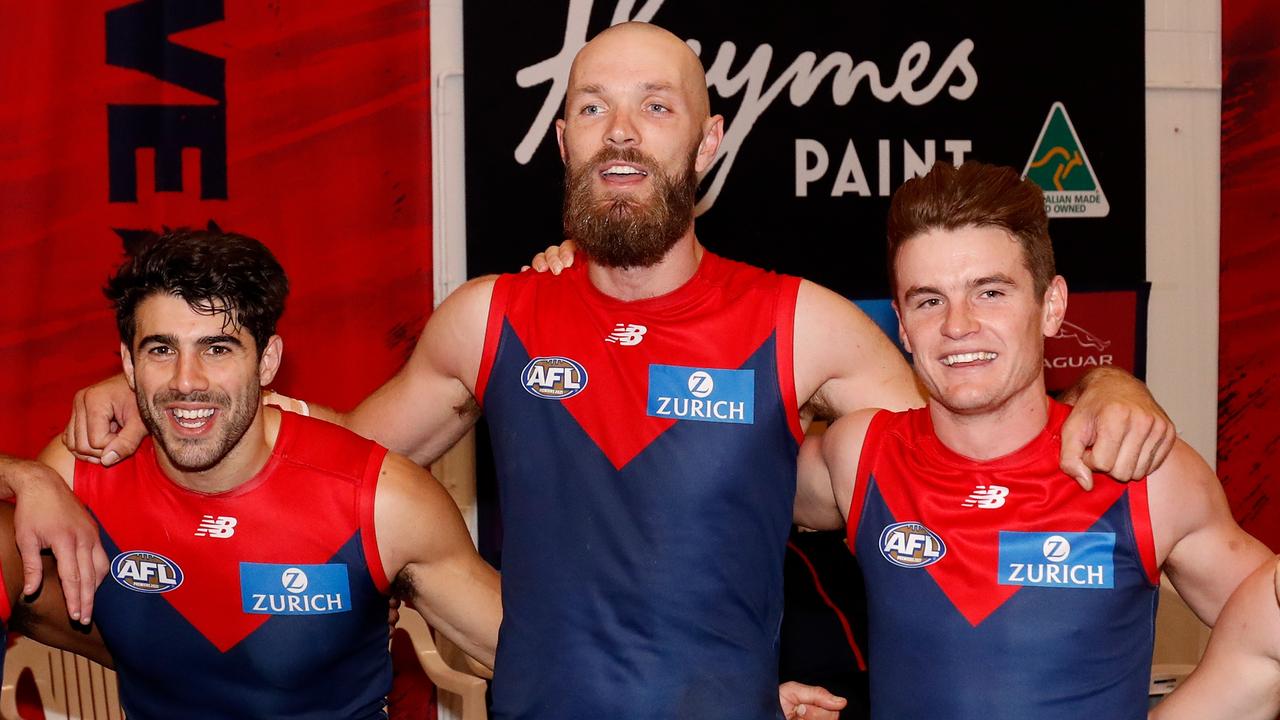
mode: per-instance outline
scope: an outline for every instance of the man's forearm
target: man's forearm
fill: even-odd
[[[1099,366],[1088,371],[1072,386],[1061,393],[1058,398],[1061,402],[1068,404],[1074,404],[1084,392],[1099,381],[1118,380],[1127,380],[1136,383],[1140,382],[1130,373],[1120,368],[1112,366]]]
[[[0,453],[0,499],[5,499],[17,496],[21,491],[22,486],[29,481],[45,474],[53,473],[52,469],[37,461],[19,458]]]

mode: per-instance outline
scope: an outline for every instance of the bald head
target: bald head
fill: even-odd
[[[700,59],[685,42],[667,30],[652,24],[640,22],[627,22],[610,27],[597,35],[581,49],[575,57],[570,71],[569,92],[590,92],[598,86],[598,75],[621,72],[634,77],[637,82],[654,85],[669,85],[680,90],[690,102],[690,110],[699,121],[708,117],[710,108],[705,75]]]

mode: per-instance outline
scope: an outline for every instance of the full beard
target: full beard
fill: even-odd
[[[563,216],[564,236],[574,239],[596,264],[613,268],[649,267],[659,262],[692,225],[698,181],[694,166],[695,146],[682,173],[676,179],[662,170],[655,159],[633,148],[618,149],[604,148],[588,161],[577,166],[570,165],[566,173]],[[638,202],[625,196],[609,194],[598,197],[594,194],[594,177],[600,165],[613,160],[639,164],[649,168],[649,177],[653,185],[653,194],[647,202]]]
[[[151,436],[175,468],[187,473],[201,472],[211,469],[230,453],[248,430],[257,413],[260,389],[255,378],[234,404],[227,393],[198,392],[187,394],[170,391],[158,393],[148,403],[140,392],[136,392],[140,415]],[[215,422],[219,425],[214,436],[198,438],[171,437],[167,414],[159,408],[171,402],[191,402],[218,406]]]

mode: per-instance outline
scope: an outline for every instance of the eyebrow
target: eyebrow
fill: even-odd
[[[669,92],[675,89],[676,86],[671,83],[663,81],[652,81],[650,82],[641,83],[639,87],[646,92]],[[574,87],[572,91],[579,94],[599,95],[605,92],[604,87],[598,84],[590,83]]]
[[[988,285],[1003,285],[1016,286],[1014,280],[1009,276],[1003,273],[995,274],[974,279],[967,283],[967,287],[971,289]],[[923,295],[943,295],[942,291],[932,286],[915,286],[907,290],[904,294],[904,299],[910,299]]]
[[[224,334],[223,335],[205,336],[197,340],[197,344],[206,347],[219,344],[227,344],[239,347],[244,347],[243,342],[235,336]],[[160,344],[174,346],[179,345],[178,337],[171,334],[153,334],[144,337],[138,343],[139,348],[152,344]]]

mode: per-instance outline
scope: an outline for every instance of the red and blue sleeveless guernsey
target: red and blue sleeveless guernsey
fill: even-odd
[[[116,663],[124,712],[131,718],[291,718],[295,719],[382,718],[391,679],[386,623],[388,583],[377,550],[373,519],[374,492],[385,449],[334,425],[284,412],[270,460],[256,476],[230,492],[206,495],[182,489],[161,473],[150,438],[132,457],[109,469],[77,462],[74,488],[98,521],[112,568],[96,594],[94,618]]]
[[[795,467],[800,431],[792,367],[792,328],[798,281],[705,253],[693,278],[668,295],[628,303],[606,296],[592,285],[582,264],[559,275],[527,273],[500,277],[494,286],[484,353],[476,389],[492,431],[504,527],[502,576],[504,613],[493,682],[493,715],[497,718],[545,719],[714,717],[753,720],[780,718],[777,695],[778,641],[782,610],[782,571],[795,491]]]
[[[1144,481],[1124,485],[1101,477],[1089,493],[1058,468],[1062,425],[1071,408],[1052,402],[1047,428],[1029,444],[1009,455],[985,463],[967,459],[945,448],[934,433],[928,409],[875,415],[865,439],[848,525],[849,543],[859,557],[868,595],[870,679],[873,717],[895,720],[1022,720],[1145,719],[1159,584]]]

